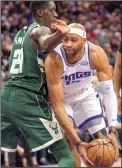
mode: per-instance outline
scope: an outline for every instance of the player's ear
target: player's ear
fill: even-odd
[[[38,9],[37,11],[37,15],[41,17],[42,17],[43,12],[42,9]]]

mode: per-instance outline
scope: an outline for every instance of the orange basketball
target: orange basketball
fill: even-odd
[[[97,139],[93,140],[90,144],[94,145],[93,146],[88,148],[87,153],[87,157],[88,155],[89,160],[93,162],[94,166],[101,167],[108,167],[113,165],[115,156],[115,150],[113,145],[111,145],[113,144],[107,141],[109,140],[103,139]]]

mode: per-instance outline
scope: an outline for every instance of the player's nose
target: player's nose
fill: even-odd
[[[58,16],[57,12],[55,10],[54,12],[54,17],[57,18]]]
[[[69,40],[66,44],[67,49],[68,48],[71,48],[72,46],[72,44]]]

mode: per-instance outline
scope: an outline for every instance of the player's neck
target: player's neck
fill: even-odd
[[[45,25],[42,19],[35,18],[34,20],[33,18],[34,23],[36,23],[40,25],[41,26],[45,26]]]

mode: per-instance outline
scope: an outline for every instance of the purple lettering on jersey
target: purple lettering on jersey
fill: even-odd
[[[80,80],[78,79],[85,78],[91,76],[92,72],[90,71],[86,72],[78,72],[68,75],[70,76],[65,75],[60,79],[63,79],[65,81],[65,85],[70,85],[71,84],[80,82]]]

